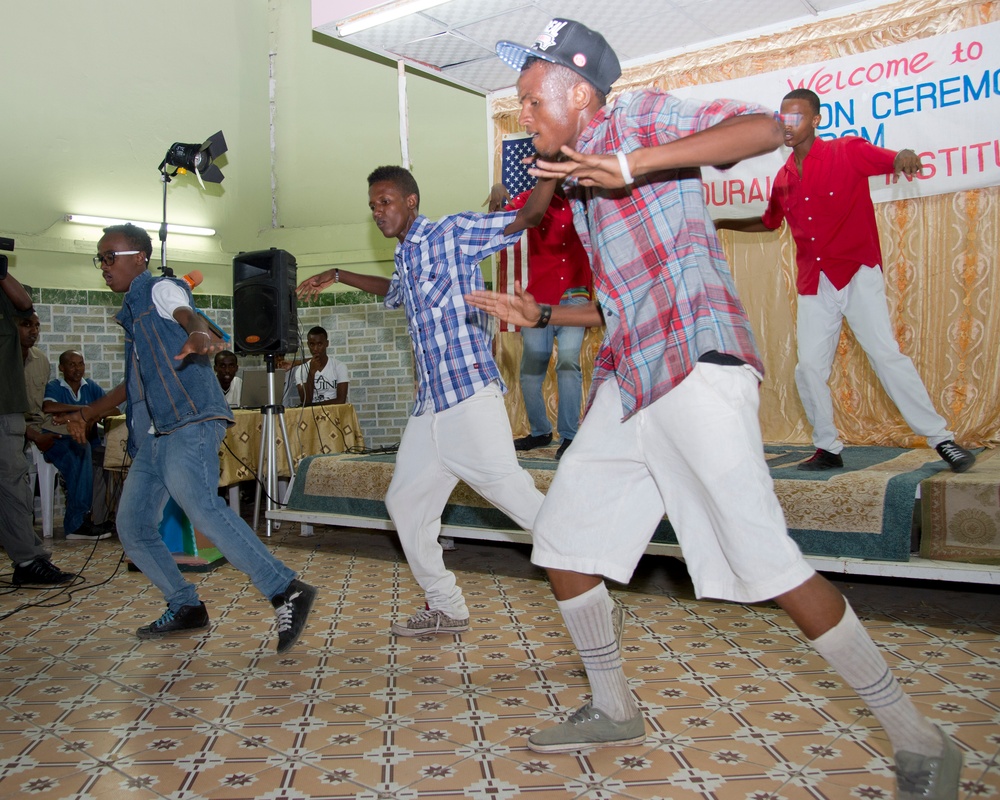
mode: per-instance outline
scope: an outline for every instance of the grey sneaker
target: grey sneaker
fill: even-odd
[[[644,720],[640,711],[631,719],[621,722],[617,722],[608,717],[605,713],[588,703],[576,711],[564,722],[531,735],[527,741],[529,749],[538,753],[557,753],[588,749],[604,746],[624,746],[642,743],[646,738]]]
[[[937,757],[929,757],[907,751],[900,751],[895,754],[895,759],[897,778],[897,800],[957,800],[960,774],[963,761],[962,753],[950,738],[938,727],[938,732],[942,739],[944,749],[942,755]]]
[[[469,630],[469,619],[460,620],[452,619],[440,610],[420,610],[404,623],[394,622],[391,628],[393,634],[409,637],[413,637],[443,633],[461,633]]]

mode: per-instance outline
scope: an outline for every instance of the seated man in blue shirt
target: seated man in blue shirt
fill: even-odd
[[[45,460],[55,465],[63,477],[66,485],[66,509],[64,519],[64,529],[67,539],[96,540],[110,538],[113,525],[104,523],[104,493],[106,485],[103,479],[103,452],[95,424],[97,420],[88,420],[87,443],[78,443],[61,428],[50,423],[48,418],[43,430],[56,434],[52,445],[44,454]],[[86,367],[83,355],[79,351],[67,350],[60,355],[58,367],[62,377],[51,381],[46,385],[42,408],[47,415],[71,412],[103,397],[106,393],[100,385],[84,377]],[[97,502],[102,510],[100,524],[95,524],[92,513]],[[100,454],[100,461],[96,460],[95,451]]]
[[[486,215],[468,212],[447,216],[435,223],[419,213],[419,189],[411,173],[400,166],[382,166],[369,174],[369,209],[384,238],[398,238],[392,278],[358,274],[334,268],[302,281],[297,294],[309,300],[330,284],[341,282],[384,298],[386,308],[404,308],[413,345],[417,384],[417,397],[399,447],[394,472],[385,501],[414,577],[426,593],[426,606],[407,621],[393,623],[392,632],[404,636],[463,632],[469,629],[469,611],[453,573],[445,568],[439,537],[442,511],[455,485],[462,480],[528,531],[543,499],[529,474],[518,465],[503,397],[505,388],[491,353],[489,316],[465,303],[464,293],[485,287],[479,261],[513,244],[523,229],[539,224],[551,200],[555,181],[541,179],[525,206],[516,211]]]

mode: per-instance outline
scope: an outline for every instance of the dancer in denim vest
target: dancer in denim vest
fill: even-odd
[[[210,617],[195,585],[186,580],[158,532],[165,503],[172,497],[197,529],[218,547],[230,564],[248,575],[259,591],[273,603],[277,618],[279,654],[291,648],[301,635],[316,595],[315,588],[297,579],[295,573],[274,556],[247,525],[216,493],[219,475],[218,452],[226,432],[234,420],[208,356],[223,349],[224,343],[211,335],[206,320],[194,311],[190,290],[184,280],[153,276],[147,269],[152,247],[147,231],[130,224],[106,227],[94,260],[112,291],[126,293],[116,319],[126,332],[126,379],[103,398],[66,417],[69,430],[78,441],[86,440],[85,424],[123,402],[127,402],[128,452],[132,460],[121,497],[117,519],[118,535],[130,560],[163,592],[168,608],[159,619],[136,630],[141,640],[206,628]]]

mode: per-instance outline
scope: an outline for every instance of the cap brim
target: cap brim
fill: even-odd
[[[519,72],[522,68],[526,60],[530,57],[535,57],[553,63],[560,63],[547,56],[535,48],[523,46],[509,41],[499,41],[496,46],[496,52],[499,58],[510,67]]]

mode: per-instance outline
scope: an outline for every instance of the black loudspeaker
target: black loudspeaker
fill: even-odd
[[[233,310],[234,350],[241,354],[282,354],[296,350],[298,346],[297,335],[296,259],[286,251],[273,248],[268,250],[240,253],[233,259]]]

